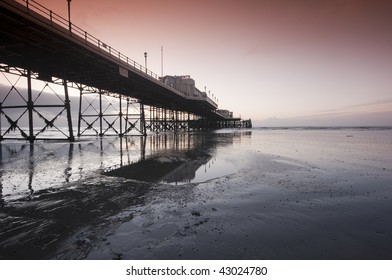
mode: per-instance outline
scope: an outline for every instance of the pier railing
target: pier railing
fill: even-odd
[[[23,5],[26,9],[27,13],[34,17],[34,14],[34,13],[42,16],[46,19],[43,22],[72,37],[76,36],[87,45],[92,45],[97,47],[101,53],[105,54],[112,58],[116,58],[127,65],[137,69],[159,81],[159,76],[155,73],[133,60],[89,33],[76,25],[75,25],[70,21],[50,10],[39,3],[33,0],[13,0]],[[37,19],[42,21],[39,17],[35,17]]]
[[[121,63],[136,70],[142,74],[147,76],[162,84],[162,86],[167,87],[161,80],[158,75],[142,65],[133,60],[89,33],[71,22],[71,21],[57,14],[34,0],[1,0],[8,3],[12,2],[16,2],[22,5],[26,13],[38,20],[56,29],[56,30],[68,35],[90,47],[95,47],[100,53],[117,60]],[[208,97],[203,98],[209,103],[217,107],[217,103]],[[172,87],[172,90],[180,93],[185,96],[184,94]]]

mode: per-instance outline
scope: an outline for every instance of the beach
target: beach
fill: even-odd
[[[293,128],[287,129],[255,128],[239,130],[227,129],[209,132],[171,133],[141,137],[115,137],[80,139],[74,143],[40,142],[32,145],[15,141],[2,143],[1,166],[0,259],[297,259],[392,259],[392,130],[388,128]]]

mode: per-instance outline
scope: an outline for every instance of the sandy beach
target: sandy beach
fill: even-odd
[[[0,259],[302,259],[392,259],[392,129],[369,128],[311,129],[284,129],[221,130],[214,132],[156,136],[148,136],[144,142],[137,138],[119,140],[118,138],[85,140],[74,144],[62,143],[39,143],[22,148],[20,143],[2,143],[1,174]]]

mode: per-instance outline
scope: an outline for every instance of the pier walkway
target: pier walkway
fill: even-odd
[[[121,136],[136,130],[140,134],[144,135],[146,131],[208,129],[227,127],[250,127],[252,122],[234,118],[227,118],[217,112],[218,104],[204,93],[194,94],[186,93],[164,83],[164,79],[67,20],[36,2],[31,0],[0,0],[0,69],[3,75],[13,74],[25,78],[27,90],[25,95],[10,81],[11,90],[1,93],[0,108],[1,116],[10,126],[1,129],[0,140],[6,139],[12,131],[19,131],[22,137],[32,142],[42,136],[45,129],[56,127],[55,122],[66,111],[68,131],[66,137],[73,141],[73,128],[68,88],[77,88],[80,92],[80,97],[78,121],[78,136],[89,130],[102,136],[111,131]],[[37,104],[31,80],[36,79],[50,83],[62,85],[63,94],[57,94],[61,100],[60,104]],[[116,97],[118,101],[116,114],[104,112],[101,95]],[[85,94],[97,94],[98,105],[92,105],[92,101],[82,104]],[[48,117],[38,111],[57,107],[61,113]],[[41,132],[37,134],[33,119],[36,114],[43,122]],[[9,102],[11,94],[19,94],[23,102],[17,104]],[[87,113],[83,106],[91,108],[96,113]],[[25,117],[29,128],[23,128],[23,121]],[[20,117],[11,115],[20,109]]]

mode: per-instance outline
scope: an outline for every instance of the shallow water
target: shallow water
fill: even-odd
[[[140,173],[137,179],[143,181],[174,184],[196,183],[237,172],[235,165],[229,162],[223,157],[216,158],[216,148],[231,145],[234,138],[242,137],[243,133],[218,134],[214,133],[193,133],[191,134],[172,134],[150,135],[146,137],[128,137],[120,138],[116,137],[81,139],[74,143],[50,141],[43,141],[32,144],[19,141],[6,141],[0,144],[1,148],[0,159],[0,183],[3,199],[15,199],[34,194],[34,192],[51,188],[58,188],[70,183],[75,183],[95,175],[114,171],[123,168],[123,173],[134,169],[137,164],[145,164],[144,169],[152,168],[155,163],[160,163],[159,169],[167,167],[164,174],[159,177],[154,176],[153,172],[145,172],[142,177]]]
[[[76,143],[38,142],[33,145],[17,142],[2,142],[1,147],[0,175],[1,189],[0,238],[1,258],[128,259],[359,259],[392,258],[392,129],[341,129],[277,129],[221,130],[216,132],[151,135],[144,137],[82,139]]]

